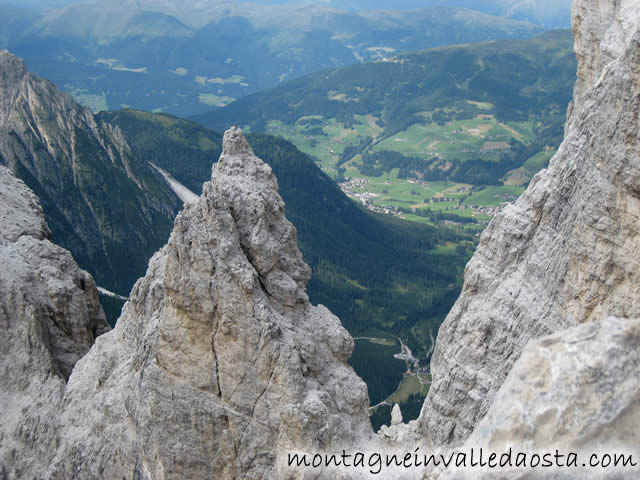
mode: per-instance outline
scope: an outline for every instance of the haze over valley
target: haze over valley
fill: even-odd
[[[185,8],[183,2],[148,0],[109,0],[92,3],[49,4],[47,10],[21,3],[2,7],[8,20],[0,26],[0,46],[25,59],[31,70],[48,79],[96,111],[127,107],[184,115],[191,115],[222,106],[249,94],[322,69],[380,60],[397,53],[456,43],[465,43],[507,38],[528,38],[543,31],[548,25],[533,18],[513,18],[508,8],[492,9],[483,4],[476,10],[462,2],[460,6],[431,2],[416,10],[388,9],[345,9],[339,5],[286,2],[274,6],[230,1],[210,1],[194,3]],[[568,27],[568,11],[565,7],[562,27]]]

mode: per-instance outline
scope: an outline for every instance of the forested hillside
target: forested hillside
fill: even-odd
[[[466,240],[460,234],[445,228],[433,228],[367,212],[343,194],[335,183],[319,169],[311,159],[286,140],[255,133],[247,137],[256,154],[270,164],[278,179],[281,194],[286,204],[286,215],[297,228],[300,248],[314,273],[308,290],[313,302],[324,304],[337,314],[352,334],[389,334],[405,336],[424,355],[430,344],[430,331],[435,334],[437,327],[457,296],[460,288],[460,276],[468,255],[467,251],[441,253],[437,246],[448,242]],[[146,159],[167,170],[177,179],[199,193],[202,183],[210,178],[212,163],[217,160],[220,150],[220,135],[197,124],[166,115],[127,110],[100,114],[100,118],[120,127],[131,140],[133,151],[140,158]]]
[[[325,171],[339,180],[346,176],[379,177],[396,169],[396,177],[438,181],[447,180],[475,185],[502,184],[506,175],[530,162],[526,172],[520,172],[525,181],[542,166],[562,140],[565,111],[570,101],[576,66],[570,31],[555,31],[527,40],[502,41],[445,47],[393,56],[375,62],[316,73],[267,91],[243,98],[222,109],[198,116],[197,120],[218,131],[232,124],[248,126],[253,131],[264,131],[288,138],[304,151],[316,157]]]

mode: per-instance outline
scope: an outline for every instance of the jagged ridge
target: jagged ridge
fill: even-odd
[[[89,109],[81,106],[49,82],[27,72],[23,62],[5,51],[0,51],[0,163],[7,166],[37,194],[44,209],[55,241],[72,252],[78,262],[94,274],[102,286],[124,295],[144,272],[147,260],[166,240],[181,204],[162,178],[144,162],[137,161],[120,129],[96,118]]]

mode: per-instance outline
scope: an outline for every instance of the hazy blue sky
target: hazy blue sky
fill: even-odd
[[[341,10],[356,11],[364,11],[382,9],[410,9],[423,8],[438,5],[469,8],[489,14],[530,21],[548,28],[568,27],[570,23],[570,12],[571,0],[392,0],[257,0],[208,0],[212,3],[229,3],[233,2],[242,3],[252,2],[265,5],[282,4],[310,4],[319,5],[324,4]],[[7,3],[24,7],[58,7],[73,3],[83,3],[87,0],[0,0],[0,4]],[[183,8],[188,8],[189,3],[196,0],[182,0]],[[201,4],[202,0],[197,0]],[[107,2],[110,0],[101,0]]]
[[[433,5],[440,5],[461,6],[476,9],[492,9],[497,12],[513,6],[517,6],[534,4],[538,9],[545,10],[561,8],[568,9],[572,0],[396,0],[392,1],[388,0],[280,0],[238,0],[242,2],[250,2],[264,4],[303,3],[328,4],[334,7],[362,10],[387,9],[409,9],[422,8]],[[74,3],[82,3],[90,0],[3,0],[0,4],[8,3],[16,5],[46,7],[54,7]],[[183,4],[187,7],[191,0],[183,0]],[[212,4],[218,0],[211,0]],[[203,0],[197,0],[200,4]]]

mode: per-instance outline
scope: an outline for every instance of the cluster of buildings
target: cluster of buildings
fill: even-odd
[[[364,192],[361,190],[369,184],[369,180],[365,178],[349,178],[344,182],[339,184],[342,191],[348,196],[359,200],[370,211],[387,215],[402,215],[402,213],[397,207],[389,205],[376,205],[372,200],[380,196],[380,194],[369,192]],[[454,213],[458,210],[462,210],[471,209],[474,217],[484,214],[490,217],[494,216],[502,210],[506,204],[512,203],[517,200],[517,196],[509,194],[502,194],[503,200],[499,205],[484,206],[463,204],[458,197],[449,197],[441,196],[430,198],[430,203],[443,202],[447,202],[456,203],[451,208],[450,213]],[[424,185],[428,185],[428,182],[419,180],[409,179],[408,183]],[[459,193],[471,193],[470,187],[462,187],[456,191]],[[451,220],[444,220],[443,223],[453,225],[458,223]],[[392,184],[392,181],[386,181],[385,184]]]

